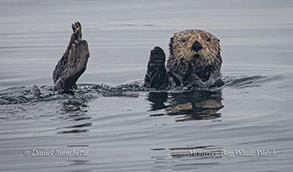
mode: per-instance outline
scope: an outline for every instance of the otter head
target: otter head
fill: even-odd
[[[167,67],[170,71],[186,79],[191,79],[189,75],[194,73],[203,81],[207,81],[211,73],[215,70],[220,68],[222,61],[220,53],[220,43],[219,45],[220,40],[216,37],[210,33],[205,31],[192,29],[191,30],[187,30],[176,33],[174,35],[170,40],[170,45],[169,43],[170,51],[170,56],[168,60]]]
[[[190,61],[192,66],[197,65],[204,66],[209,65],[214,63],[220,55],[220,43],[219,45],[220,40],[216,37],[210,33],[205,31],[192,29],[193,30],[187,30],[176,33],[174,35],[171,39],[169,44],[170,48],[170,55],[179,60],[182,59],[181,61],[184,60]]]

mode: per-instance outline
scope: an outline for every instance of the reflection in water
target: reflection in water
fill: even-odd
[[[87,129],[83,129],[91,126],[92,126],[92,123],[83,123],[85,124],[81,124],[65,127],[63,127],[67,129],[69,128],[72,130],[67,130],[59,132],[58,133],[58,134],[62,134],[77,133],[86,133],[90,131]]]
[[[221,153],[224,150],[220,147],[215,145],[208,145],[206,146],[191,146],[181,147],[169,148],[169,149],[171,152],[171,156],[175,158],[188,157],[194,157],[198,159],[209,159],[213,158],[213,159],[217,158],[221,158],[223,157]],[[194,154],[196,153],[207,153],[205,154]]]
[[[82,123],[77,124],[73,125],[70,122],[70,126],[62,127],[66,130],[59,131],[58,134],[62,134],[81,133],[85,133],[89,132],[88,127],[91,127],[93,123],[85,122],[92,118],[87,116],[87,107],[88,109],[87,101],[74,97],[73,99],[70,99],[66,101],[62,102],[62,107],[61,109],[64,114],[63,118],[66,120],[70,120],[82,122]]]
[[[151,110],[154,110],[152,111],[163,109],[167,107],[165,104],[167,100],[168,96],[168,93],[166,92],[149,92],[148,97],[148,99],[151,103]]]
[[[70,166],[71,165],[84,165],[89,163],[91,161],[87,160],[72,160],[67,162],[71,162]],[[85,172],[83,169],[82,172]],[[91,170],[86,170],[89,171]],[[75,172],[77,172],[76,170]]]
[[[171,164],[175,164],[176,165],[172,165],[172,169],[178,171],[189,169],[195,169],[203,166],[210,167],[212,166],[210,165],[216,165],[220,163],[218,159],[223,158],[222,154],[223,148],[220,147],[215,145],[197,146],[193,146],[189,145],[191,146],[179,147],[173,147],[168,149],[162,148],[154,148],[150,150],[152,151],[156,151],[157,156],[151,156],[155,163],[154,162],[153,170],[156,171],[169,168],[170,163]],[[166,152],[170,153],[171,157],[169,156],[165,156],[159,155],[164,153],[165,152]]]
[[[58,134],[65,134],[78,133],[86,133],[90,130],[84,129],[82,130],[76,129],[73,130],[65,131],[58,132]]]
[[[62,111],[67,112],[67,113],[70,112],[77,112],[75,111],[84,112],[88,111],[85,108],[89,107],[81,100],[69,100],[67,101],[66,101],[62,103],[63,105]]]
[[[161,92],[149,92],[148,99],[151,103],[151,110],[165,109],[168,115],[183,115],[183,118],[177,119],[176,122],[191,120],[195,120],[214,119],[219,117],[222,115],[218,111],[224,107],[222,104],[222,95],[221,91],[194,91],[190,92],[171,93]]]

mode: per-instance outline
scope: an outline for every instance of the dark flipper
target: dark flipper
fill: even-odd
[[[147,72],[145,76],[144,85],[146,87],[151,88],[162,89],[166,89],[169,85],[168,78],[165,66],[165,54],[161,47],[155,47],[151,52],[147,68]]]
[[[81,39],[82,36],[81,31],[81,26],[79,22],[74,23],[76,24],[72,24],[72,28],[73,32],[71,36],[69,44],[64,54],[61,59],[60,59],[53,72],[53,78],[55,86],[54,85],[54,90],[62,92],[67,92],[71,91],[75,86],[76,88],[76,82],[78,79],[86,69],[86,67],[88,60],[89,56],[89,52],[88,45],[86,40]]]

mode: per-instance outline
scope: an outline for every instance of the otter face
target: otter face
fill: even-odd
[[[170,55],[177,60],[181,61],[184,60],[191,62],[191,65],[194,66],[198,65],[205,66],[214,63],[214,62],[220,54],[220,48],[219,39],[210,33],[205,31],[191,29],[193,30],[187,30],[179,32],[174,34],[170,41]]]

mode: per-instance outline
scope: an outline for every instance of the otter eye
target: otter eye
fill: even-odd
[[[187,41],[184,39],[182,39],[182,42],[185,43]]]
[[[209,38],[206,40],[209,42],[212,40]]]

